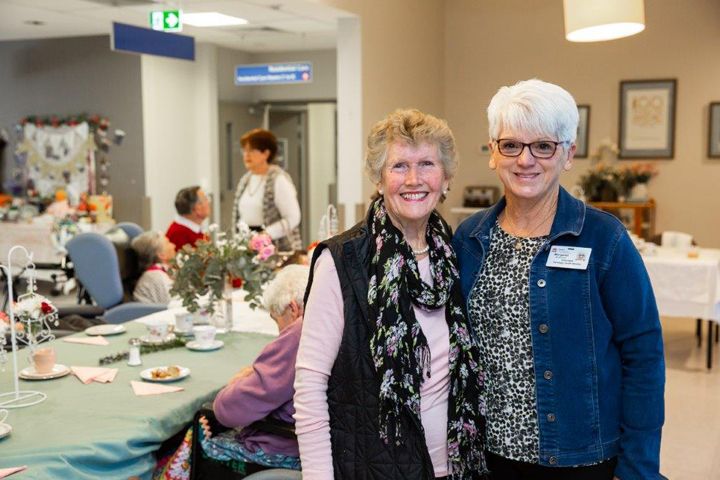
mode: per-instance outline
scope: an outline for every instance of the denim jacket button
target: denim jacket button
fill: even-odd
[[[552,423],[553,422],[555,422],[556,418],[555,414],[551,413],[548,413],[547,416],[547,420]]]
[[[537,282],[537,285],[541,288],[545,287],[546,283],[547,282],[543,279],[539,279]]]
[[[555,456],[551,456],[548,461],[552,465],[556,465],[557,463],[557,458]]]
[[[553,376],[553,375],[552,371],[548,370],[546,370],[543,375],[543,377],[547,380],[551,380]]]
[[[539,332],[545,334],[543,333],[547,333],[549,330],[549,326],[546,324],[540,324],[538,328]]]

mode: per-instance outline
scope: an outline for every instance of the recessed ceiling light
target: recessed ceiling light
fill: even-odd
[[[204,12],[200,13],[183,13],[182,18],[182,23],[198,27],[209,27],[222,26],[241,25],[249,23],[246,19],[231,16],[215,12]]]

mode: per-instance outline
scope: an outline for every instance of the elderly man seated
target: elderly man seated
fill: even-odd
[[[207,196],[199,186],[191,186],[180,190],[176,195],[175,204],[177,215],[175,219],[168,229],[166,235],[175,246],[178,252],[186,245],[194,247],[196,242],[201,239],[206,239],[206,236],[202,229],[202,225],[206,218],[208,218],[211,212],[210,202]]]
[[[210,427],[204,418],[199,419],[205,430],[204,438],[198,439],[204,455],[221,463],[232,474],[222,478],[242,478],[246,475],[269,468],[300,469],[299,454],[297,440],[262,429],[262,425],[294,425],[293,415],[295,411],[293,403],[295,371],[295,361],[300,339],[304,306],[304,296],[310,268],[302,265],[290,265],[281,269],[265,289],[263,296],[263,304],[277,324],[280,332],[278,337],[263,349],[251,366],[241,369],[217,395],[213,404],[215,419],[221,424],[232,429],[211,437]],[[173,479],[183,478],[178,472],[188,465],[188,450],[181,447],[164,467],[166,475],[154,478]]]

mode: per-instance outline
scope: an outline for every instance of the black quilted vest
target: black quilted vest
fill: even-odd
[[[422,480],[434,478],[433,468],[424,437],[423,427],[408,414],[403,414],[402,423],[404,444],[400,445],[386,444],[379,438],[378,417],[378,398],[380,386],[370,352],[369,343],[372,330],[367,317],[368,268],[371,257],[367,227],[363,221],[348,231],[320,244],[314,252],[311,271],[322,250],[327,248],[332,255],[339,277],[344,303],[344,329],[340,348],[329,379],[327,395],[328,399],[334,476],[336,480]],[[310,290],[313,280],[311,272],[306,296]]]

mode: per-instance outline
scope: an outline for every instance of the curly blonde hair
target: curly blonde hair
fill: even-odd
[[[367,140],[367,149],[365,159],[365,169],[371,181],[376,184],[381,181],[383,169],[387,160],[387,155],[390,145],[395,142],[400,142],[415,146],[425,143],[437,146],[446,180],[451,180],[456,171],[458,163],[454,136],[446,122],[432,115],[424,113],[416,109],[398,109],[373,126]]]

